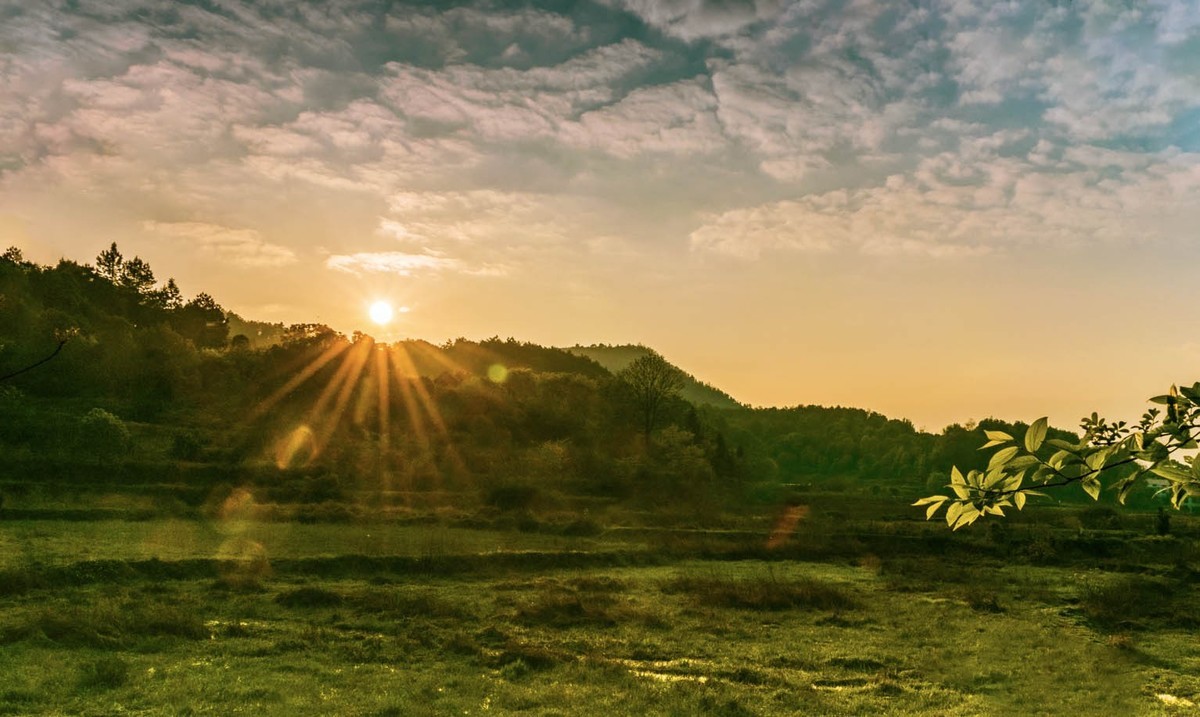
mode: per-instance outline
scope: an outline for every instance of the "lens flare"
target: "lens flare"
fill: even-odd
[[[487,371],[488,379],[495,383],[502,384],[507,380],[509,372],[507,368],[502,364],[497,363],[490,366]]]
[[[297,427],[285,437],[277,443],[275,455],[276,466],[281,470],[304,466],[311,462],[316,453],[316,439],[314,433],[310,427],[302,424]]]

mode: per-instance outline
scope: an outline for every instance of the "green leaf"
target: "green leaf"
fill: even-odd
[[[1101,490],[1101,484],[1099,480],[1093,477],[1086,479],[1081,482],[1081,485],[1087,494],[1093,498],[1093,500],[1098,500]]]
[[[984,450],[998,446],[1003,445],[1010,441],[996,440],[991,440],[981,446],[978,450]]]
[[[952,467],[951,482],[949,486],[955,493],[958,498],[965,499],[969,497],[970,493],[966,486],[966,480],[957,467]]]
[[[1049,439],[1045,442],[1049,445],[1065,451],[1074,452],[1079,450],[1080,446],[1061,439]]]
[[[1041,446],[1046,437],[1048,429],[1048,417],[1043,417],[1036,420],[1029,428],[1026,432],[1024,441],[1026,450],[1031,453],[1035,453]]]
[[[957,522],[963,514],[966,505],[960,502],[955,502],[950,505],[946,512],[945,518],[948,525],[953,528],[955,527]]]
[[[1190,472],[1173,463],[1161,463],[1150,468],[1151,472],[1169,481],[1176,483],[1185,483],[1191,481],[1192,477]]]
[[[1143,471],[1139,471],[1117,482],[1114,487],[1117,491],[1117,496],[1119,503],[1124,504],[1129,493],[1136,483],[1137,479],[1143,475]]]
[[[1040,464],[1040,462],[1036,456],[1028,455],[1022,455],[1008,462],[1007,466],[1007,470],[1024,470]]]
[[[931,519],[936,512],[949,498],[947,496],[937,495],[920,499],[913,504],[915,506],[928,505],[926,513],[926,520]]]
[[[1026,494],[1023,492],[1018,492],[1013,494],[1014,503],[1018,510],[1023,510],[1026,500]]]
[[[973,506],[968,505],[964,507],[961,515],[958,519],[953,527],[953,531],[973,523],[983,514]]]
[[[1010,446],[996,452],[989,461],[988,466],[988,470],[1003,466],[1015,457],[1019,451],[1018,446]]]
[[[985,430],[984,432],[986,437],[991,441],[1010,442],[1015,440],[1011,435],[1003,431]]]
[[[948,499],[948,496],[937,495],[926,497],[917,500],[911,505],[915,507],[918,506],[927,505],[931,503],[939,503]]]
[[[1070,459],[1076,456],[1068,450],[1059,450],[1051,456],[1048,462],[1054,469],[1061,469],[1068,461]]]

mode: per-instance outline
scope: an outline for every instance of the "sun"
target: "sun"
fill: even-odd
[[[390,323],[394,316],[394,311],[392,306],[388,302],[380,300],[373,303],[369,306],[368,311],[369,316],[372,321],[381,326]]]

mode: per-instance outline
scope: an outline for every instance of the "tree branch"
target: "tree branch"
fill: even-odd
[[[11,373],[0,376],[0,382],[8,380],[32,370],[48,362],[57,356],[69,339],[60,339],[56,348],[50,355],[30,365]]]

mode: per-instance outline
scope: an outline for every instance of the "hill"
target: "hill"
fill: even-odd
[[[573,354],[589,358],[615,375],[640,357],[653,353],[652,349],[639,345],[622,345],[612,346],[601,344],[586,346],[574,346],[564,349]],[[741,408],[743,405],[726,393],[706,383],[700,381],[685,371],[686,383],[680,394],[684,399],[695,405],[727,409]]]
[[[0,376],[15,374],[0,387],[0,472],[0,480],[55,475],[77,480],[122,474],[128,490],[143,490],[136,477],[158,484],[164,475],[177,476],[190,501],[218,484],[263,483],[279,501],[327,500],[380,484],[412,490],[456,490],[488,501],[541,493],[640,501],[708,499],[722,505],[796,485],[913,495],[943,486],[950,467],[983,468],[987,457],[978,450],[987,427],[1022,435],[1025,427],[990,420],[929,435],[906,422],[859,409],[810,406],[753,409],[692,378],[679,396],[669,396],[647,432],[630,388],[614,374],[652,349],[640,346],[576,346],[565,350],[510,339],[456,340],[437,345],[417,339],[382,345],[365,335],[347,337],[322,324],[275,325],[243,320],[227,312],[207,293],[185,301],[172,281],[157,286],[147,264],[131,259],[137,273],[108,265],[98,268],[65,260],[52,267],[32,264],[11,251],[0,257]],[[281,470],[299,483],[278,480]]]

